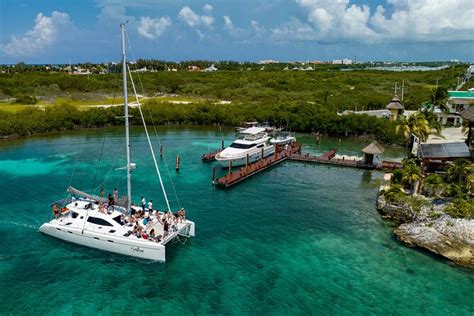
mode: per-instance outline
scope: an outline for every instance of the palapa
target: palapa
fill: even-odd
[[[392,109],[403,110],[404,108],[399,99],[398,96],[394,96],[390,103],[385,107],[388,109]]]
[[[474,108],[470,106],[469,106],[460,113],[460,115],[462,118],[471,122],[474,122]]]
[[[380,154],[384,152],[384,147],[376,141],[374,140],[373,142],[361,150],[365,153],[368,154],[376,155]]]

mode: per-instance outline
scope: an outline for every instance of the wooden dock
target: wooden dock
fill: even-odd
[[[285,149],[280,149],[276,146],[275,154],[240,168],[241,169],[235,171],[229,170],[229,174],[212,181],[219,188],[227,188],[239,183],[252,176],[276,165],[283,161],[288,160],[310,163],[327,164],[327,165],[347,167],[370,170],[383,170],[401,168],[401,164],[402,163],[384,160],[377,164],[365,164],[362,159],[356,159],[334,158],[336,154],[336,149],[331,149],[320,156],[311,155],[310,153],[301,154],[301,145],[296,143]]]
[[[210,162],[215,161],[215,159],[216,155],[225,149],[224,140],[223,138],[221,141],[221,148],[211,152],[203,154],[201,157],[202,161],[205,162]]]
[[[215,160],[216,155],[222,151],[223,150],[215,150],[217,151],[207,153],[202,155],[201,158],[203,162],[211,162]]]
[[[291,156],[299,153],[301,149],[301,144],[295,143],[290,145],[285,149],[281,149],[276,146],[275,154],[259,160],[253,163],[248,164],[235,171],[230,170],[229,174],[222,177],[214,180],[214,184],[219,188],[227,188],[232,186],[258,173],[276,165],[281,162],[286,160]]]

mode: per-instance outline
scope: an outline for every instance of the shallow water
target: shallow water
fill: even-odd
[[[114,169],[125,165],[122,134],[119,129],[91,130],[0,142],[0,235],[0,313],[83,314],[101,313],[138,314],[148,313],[187,314],[386,314],[473,315],[474,278],[472,272],[455,266],[426,252],[405,247],[393,237],[391,224],[382,220],[374,207],[380,172],[289,162],[285,162],[228,190],[216,190],[211,185],[212,165],[200,162],[200,154],[219,147],[222,136],[229,143],[233,137],[232,131],[221,132],[203,128],[160,128],[158,132],[164,148],[164,157],[159,159],[171,202],[174,207],[185,206],[189,217],[196,222],[197,238],[167,246],[167,262],[163,264],[137,260],[65,243],[38,233],[39,226],[50,218],[50,203],[66,196],[66,188],[70,184],[85,191],[98,191],[102,187],[111,192],[115,186],[125,193],[125,173]],[[133,174],[133,194],[135,201],[143,194],[161,208],[164,204],[143,133],[138,129],[132,131],[133,161],[139,166]],[[317,146],[312,137],[300,135],[305,151],[321,153],[337,145],[341,154],[357,155],[369,141],[325,139]],[[400,156],[400,149],[387,149],[384,157],[395,158]],[[181,155],[182,165],[178,174],[174,169],[175,154]],[[175,186],[179,199],[174,195]]]

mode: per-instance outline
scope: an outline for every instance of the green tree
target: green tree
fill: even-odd
[[[412,192],[413,193],[415,193],[414,190],[415,183],[421,179],[421,172],[420,167],[415,164],[410,163],[403,167],[402,174],[403,172],[403,182],[408,184],[409,185]]]
[[[401,120],[397,127],[397,132],[401,132],[407,141],[409,140],[412,134],[416,135],[420,140],[421,142],[425,142],[427,140],[431,130],[429,123],[426,118],[424,114],[420,112],[417,112]]]
[[[443,178],[441,176],[434,174],[432,174],[425,178],[426,179],[422,182],[428,190],[430,190],[433,195],[437,197],[440,197],[442,193],[443,189],[445,185]]]
[[[448,181],[456,182],[460,183],[464,183],[469,175],[472,173],[473,167],[469,160],[463,159],[458,159],[454,161],[454,164],[449,167],[446,174]]]

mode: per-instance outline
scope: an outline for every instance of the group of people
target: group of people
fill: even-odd
[[[52,212],[55,219],[57,219],[68,212],[69,210],[68,208],[64,206],[65,207],[60,208],[58,204],[56,203],[55,203],[52,208]]]
[[[129,225],[133,226],[131,233],[138,238],[149,239],[158,242],[165,238],[169,234],[178,230],[177,224],[186,221],[186,212],[183,207],[178,211],[174,213],[170,211],[165,212],[161,212],[153,209],[153,201],[151,200],[147,203],[143,196],[141,202],[141,209],[138,209],[136,205],[132,204],[130,215],[124,216],[124,222]],[[161,235],[160,233],[162,227],[163,232]]]

